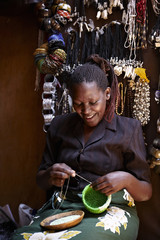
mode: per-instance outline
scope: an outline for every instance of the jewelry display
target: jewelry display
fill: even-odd
[[[136,118],[141,121],[142,127],[148,123],[150,116],[150,96],[148,79],[142,74],[143,62],[137,59],[137,50],[147,48],[147,38],[146,38],[148,27],[147,0],[129,0],[126,6],[122,0],[84,0],[80,1],[76,0],[73,1],[73,10],[71,13],[71,6],[62,0],[45,0],[37,4],[38,19],[40,30],[47,34],[47,41],[39,46],[34,53],[35,63],[39,72],[43,75],[51,75],[57,78],[62,76],[61,86],[54,92],[50,83],[44,81],[43,90],[43,113],[45,124],[47,127],[56,114],[65,114],[72,111],[72,101],[67,88],[67,75],[73,72],[76,67],[84,63],[86,58],[92,54],[98,54],[109,61],[113,67],[115,74],[119,77],[123,74],[123,81],[119,81],[120,99],[116,99],[116,114]],[[100,27],[95,27],[94,23],[92,19],[87,20],[85,8],[91,5],[97,9],[96,19],[108,19],[114,8],[118,8],[123,11],[121,22],[116,20],[108,23]],[[158,21],[156,25],[153,29],[152,43],[158,46],[158,42],[160,38],[158,34]],[[73,24],[66,31],[66,44],[61,33],[62,28],[69,22]],[[155,93],[155,99],[159,102],[159,88]],[[142,69],[140,74],[137,69]],[[52,95],[46,94],[52,91]]]
[[[72,101],[67,88],[65,84],[61,85],[58,79],[52,74],[46,74],[44,78],[43,88],[42,99],[42,113],[44,120],[44,124],[43,128],[45,132],[46,132],[50,124],[54,117],[58,114],[64,114],[68,113],[72,111]]]
[[[40,30],[46,33],[47,41],[39,46],[38,47],[33,54],[36,66],[40,74],[44,75],[44,80],[42,98],[42,112],[44,120],[44,125],[43,129],[46,132],[51,122],[55,115],[69,112],[70,110],[68,102],[69,102],[68,92],[62,87],[57,79],[58,76],[62,73],[64,64],[65,64],[67,55],[65,51],[65,42],[63,37],[61,33],[61,29],[67,24],[70,19],[71,15],[71,8],[69,4],[62,0],[44,0],[36,4],[37,10],[38,21]],[[60,99],[62,94],[63,100],[61,104],[59,104],[59,108],[57,108],[57,104],[59,97]],[[37,73],[36,80],[36,90],[39,86],[38,74]]]
[[[62,27],[66,25],[70,18],[71,14],[71,8],[69,4],[68,4],[64,1],[60,0],[52,1],[47,1],[47,0],[41,2],[37,4],[37,12],[39,24],[40,29],[47,33],[49,35],[48,38],[48,42],[45,43],[36,49],[34,53],[35,63],[40,73],[47,74],[53,74],[55,75],[60,73],[62,67],[65,62],[66,59],[65,44],[63,37],[60,31]]]
[[[42,113],[44,120],[44,124],[43,128],[45,132],[46,132],[49,126],[51,121],[52,121],[55,116],[56,108],[55,110],[57,97],[56,94],[57,94],[56,91],[57,85],[59,85],[59,83],[56,77],[50,74],[46,74],[45,78],[44,79],[43,89],[42,98]]]
[[[145,74],[145,69],[137,69],[137,75],[139,75],[139,78],[135,85],[135,92],[133,108],[133,118],[134,118],[138,119],[141,123],[142,126],[145,126],[150,120],[150,90],[149,81]],[[136,69],[135,70],[136,72]]]
[[[127,7],[127,11],[125,10],[124,9],[122,17],[122,21],[124,24],[124,29],[127,35],[124,45],[124,46],[130,50],[129,59],[131,59],[135,60],[136,58],[136,50],[142,48],[144,49],[147,48],[147,41],[148,23],[148,16],[147,9],[146,0],[138,0],[137,2],[134,0],[130,0],[128,3]]]

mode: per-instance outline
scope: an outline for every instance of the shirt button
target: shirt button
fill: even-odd
[[[83,153],[84,149],[81,149],[79,152],[80,154]]]

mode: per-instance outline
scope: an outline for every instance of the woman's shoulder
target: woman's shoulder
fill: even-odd
[[[75,112],[70,113],[61,115],[57,115],[54,119],[54,121],[58,123],[59,122],[65,122],[63,121],[68,122],[73,121],[78,119],[79,117],[79,115]]]
[[[132,129],[131,128],[133,129],[138,127],[138,128],[140,127],[141,129],[141,124],[139,120],[133,118],[122,116],[116,115],[117,122],[117,126],[123,128],[128,128]]]
[[[60,128],[64,128],[62,127],[66,126],[70,127],[68,126],[75,124],[78,120],[79,117],[77,113],[75,112],[71,113],[61,115],[57,115],[52,121],[49,128],[51,130],[56,129],[58,130]]]

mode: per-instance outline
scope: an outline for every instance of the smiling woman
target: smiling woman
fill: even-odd
[[[116,99],[118,95],[118,84],[117,79],[111,66],[105,59],[101,58],[97,55],[94,55],[89,58],[87,63],[77,68],[72,75],[70,81],[70,91],[73,101],[75,112],[68,114],[56,116],[48,129],[46,143],[42,161],[37,174],[37,182],[40,187],[46,190],[50,190],[53,194],[51,198],[38,212],[36,217],[30,226],[17,230],[13,238],[15,240],[22,239],[25,234],[33,234],[36,232],[43,232],[45,229],[39,224],[47,217],[57,214],[65,213],[69,211],[81,210],[85,212],[83,220],[77,225],[69,228],[65,233],[61,233],[57,239],[68,239],[72,238],[80,240],[88,239],[97,240],[110,240],[114,239],[133,240],[137,238],[139,222],[135,207],[134,200],[139,201],[143,201],[147,200],[151,197],[152,191],[150,180],[149,166],[146,161],[146,153],[140,121],[120,116],[114,113]],[[83,202],[82,199],[82,193],[86,186],[88,181],[91,182],[90,187],[91,192],[96,192],[98,196],[103,196],[102,199],[110,199],[108,208],[104,212],[98,211],[90,212],[83,195]],[[104,206],[99,206],[93,194],[89,194],[89,200],[87,196],[87,203],[97,208]],[[68,234],[69,238],[65,238],[63,234]],[[63,195],[63,189],[65,193],[65,198]]]

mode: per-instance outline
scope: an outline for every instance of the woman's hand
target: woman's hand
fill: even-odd
[[[70,168],[69,166],[64,163],[57,163],[48,168],[47,172],[48,172],[49,177],[49,181],[50,185],[53,185],[59,187],[63,186],[66,179],[68,179],[70,176],[75,177],[75,171]]]
[[[70,176],[75,177],[76,174],[74,170],[72,170],[69,166],[64,163],[58,163],[54,164],[46,170],[40,170],[37,174],[37,184],[42,188],[45,190],[46,190],[52,187],[53,186],[60,187],[64,185],[65,179],[68,179]]]
[[[127,172],[120,171],[116,171],[107,174],[99,178],[90,185],[94,188],[93,189],[97,190],[106,195],[109,195],[121,190],[125,188],[128,191],[135,201],[146,201],[150,199],[152,195],[152,188],[151,184],[145,181],[140,180],[135,177],[131,174]]]
[[[120,171],[115,171],[117,172],[112,172],[105,175],[101,177],[100,177],[90,185],[94,188],[93,189],[100,191],[100,192],[106,194],[104,195],[109,195],[114,193],[124,188],[125,188],[125,182],[127,179],[127,177],[128,173]]]

